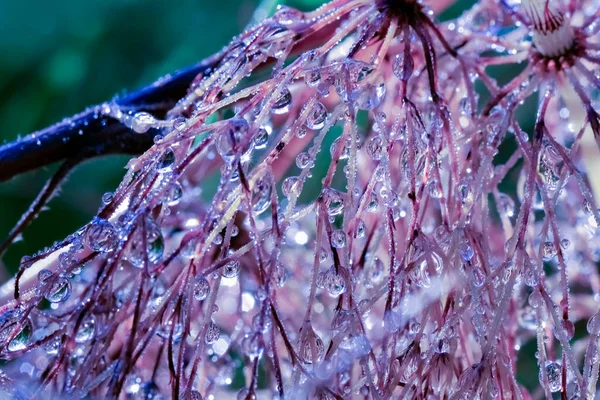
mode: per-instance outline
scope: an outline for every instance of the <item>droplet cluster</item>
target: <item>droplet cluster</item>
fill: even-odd
[[[440,23],[432,10],[413,0],[385,1],[340,0],[307,14],[287,7],[235,38],[221,53],[214,68],[195,79],[188,92],[162,120],[149,113],[108,108],[107,113],[140,134],[159,129],[153,148],[129,162],[121,186],[103,196],[97,216],[85,227],[49,249],[22,259],[19,275],[4,287],[0,316],[0,355],[5,361],[0,389],[15,397],[128,398],[132,399],[275,398],[279,399],[404,398],[442,399],[519,398],[561,392],[570,399],[595,397],[598,377],[600,214],[594,195],[600,188],[595,172],[598,157],[586,156],[596,145],[587,141],[587,129],[600,136],[598,1],[556,2],[560,8],[576,3],[582,6],[564,17],[580,38],[581,51],[549,59],[531,41],[522,3],[481,0],[455,20]],[[517,64],[520,70],[505,84],[495,81],[488,66]],[[517,117],[523,111],[537,116],[529,123]],[[530,371],[537,364],[538,380]]]

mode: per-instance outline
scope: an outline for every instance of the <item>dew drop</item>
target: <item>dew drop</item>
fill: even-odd
[[[545,367],[545,371],[548,379],[549,389],[552,392],[557,392],[562,388],[561,381],[561,364],[555,361],[547,361]],[[542,370],[540,370],[539,377],[540,383],[544,384],[543,383],[543,375]]]
[[[272,114],[284,114],[288,112],[292,102],[292,96],[289,90],[286,88],[281,91],[279,96],[274,103],[271,110]]]
[[[254,139],[254,143],[255,149],[263,149],[267,146],[269,138],[269,131],[265,128],[261,127],[258,131]]]
[[[378,134],[377,136],[372,137],[367,144],[367,152],[370,157],[374,160],[380,160],[383,155],[384,146],[382,138]]]
[[[305,77],[305,83],[310,87],[316,87],[319,83],[321,79],[321,76],[319,68],[315,68],[306,72]]]
[[[93,338],[95,333],[96,321],[93,315],[89,315],[84,319],[79,328],[75,337],[75,343],[83,343],[87,342]]]
[[[61,346],[61,338],[58,336],[44,343],[43,346],[44,349],[48,355],[54,355],[58,354],[58,352]]]
[[[12,352],[22,350],[26,348],[30,340],[32,333],[32,328],[31,321],[27,318],[21,327],[21,329],[13,338],[8,344],[7,349]]]
[[[468,243],[465,242],[461,244],[459,248],[459,252],[461,257],[465,262],[469,261],[473,258],[474,254],[474,250],[473,249]]]
[[[334,267],[332,267],[326,272],[323,283],[325,288],[332,297],[337,297],[346,292],[346,282],[342,276],[336,272]]]
[[[169,206],[173,206],[177,205],[180,201],[183,195],[183,189],[180,183],[178,182],[174,182],[169,188],[167,194],[167,203]]]
[[[475,267],[472,272],[472,284],[476,287],[481,287],[485,282],[485,273],[481,267]]]
[[[240,262],[237,260],[233,260],[229,262],[223,267],[222,273],[223,277],[228,278],[234,278],[238,276],[240,272],[241,266]]]
[[[282,186],[282,192],[284,196],[289,197],[296,193],[298,185],[299,179],[298,177],[295,177],[291,176],[293,177],[288,177],[283,181]]]
[[[52,286],[46,296],[47,300],[52,303],[58,303],[65,302],[69,297],[71,293],[71,284],[68,279],[64,278],[58,278],[56,282]]]
[[[267,210],[271,204],[271,185],[270,181],[267,177],[263,177],[256,182],[252,190],[252,209],[256,214],[260,214]]]
[[[308,128],[313,130],[317,130],[323,128],[325,124],[327,117],[327,111],[325,107],[322,103],[317,101],[309,112],[305,123]]]
[[[317,362],[324,356],[325,351],[325,347],[323,342],[321,338],[310,328],[311,332],[304,338],[301,348],[302,348],[302,355],[304,362],[310,364],[314,362],[313,355],[313,346]]]
[[[195,300],[200,301],[204,300],[208,296],[210,289],[209,283],[205,277],[201,276],[197,276],[194,280],[193,285],[193,296]]]
[[[171,171],[176,160],[175,154],[173,150],[170,148],[168,148],[159,160],[157,168],[157,171],[161,173],[169,172]]]
[[[362,238],[365,236],[366,232],[366,227],[365,222],[361,219],[359,219],[357,223],[357,224],[355,232],[355,238]]]
[[[244,154],[248,149],[247,138],[246,138],[249,127],[248,123],[245,119],[237,118],[229,121],[225,128],[221,131],[219,133],[216,139],[215,144],[217,151],[225,162],[230,163],[235,160],[236,156]]]
[[[556,256],[557,254],[557,250],[555,245],[553,241],[547,241],[543,243],[542,248],[542,253],[545,260],[550,260]]]
[[[164,239],[159,226],[153,219],[147,218],[145,223],[146,239],[146,249],[143,249],[143,243],[144,241],[142,235],[144,230],[141,225],[135,230],[135,234],[130,238],[130,250],[127,254],[128,261],[134,266],[138,268],[143,268],[144,266],[146,256],[147,256],[148,262],[152,264],[160,260],[163,255],[165,246]]]
[[[201,394],[196,390],[192,390],[186,394],[184,398],[184,400],[203,400],[203,398]]]
[[[205,343],[210,345],[214,343],[219,339],[220,335],[220,330],[218,326],[213,322],[212,321],[208,324],[207,329],[205,335]]]
[[[409,79],[413,72],[414,68],[414,61],[410,53],[406,58],[404,52],[400,52],[395,58],[392,66],[394,75],[399,79],[405,81]]]
[[[85,241],[89,248],[96,252],[109,252],[115,249],[118,244],[118,233],[112,224],[107,220],[99,218],[95,218],[86,230]]]
[[[343,230],[339,229],[333,231],[331,237],[331,243],[334,248],[342,248],[346,246],[346,234]]]
[[[131,129],[137,133],[144,133],[155,126],[157,123],[155,117],[147,112],[138,112],[132,117],[131,122]]]
[[[586,327],[589,334],[595,336],[600,335],[600,315],[598,314],[594,314],[588,321]]]
[[[338,215],[342,213],[344,209],[344,198],[342,194],[338,191],[334,189],[328,188],[323,191],[324,197],[328,215],[331,217],[332,216]]]
[[[366,207],[366,211],[369,212],[374,213],[372,212],[377,212],[379,205],[377,194],[373,193],[370,194],[369,200]]]
[[[111,192],[107,192],[103,194],[102,199],[103,204],[107,205],[111,203],[113,200],[113,195]]]

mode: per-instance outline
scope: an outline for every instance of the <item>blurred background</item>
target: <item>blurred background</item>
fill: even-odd
[[[197,62],[219,50],[246,27],[259,3],[273,10],[277,4],[285,4],[305,10],[313,9],[322,4],[324,0],[266,0],[261,3],[257,0],[180,0],[176,2],[165,0],[146,1],[140,0],[66,0],[51,2],[40,0],[0,1],[0,144],[45,127],[82,110],[87,106],[100,103],[120,94],[142,87],[163,75]],[[4,281],[17,269],[20,258],[63,238],[89,221],[100,206],[102,193],[114,190],[122,178],[128,157],[111,156],[86,162],[75,170],[60,192],[49,204],[51,211],[43,212],[24,233],[24,240],[13,245],[3,258],[4,268],[0,268],[0,281]],[[0,238],[4,239],[58,165],[54,165],[0,184]],[[446,11],[442,18],[454,17],[475,1],[462,0]]]

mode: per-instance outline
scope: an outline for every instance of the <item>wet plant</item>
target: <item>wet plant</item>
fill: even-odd
[[[5,361],[0,388],[15,397],[164,398],[362,398],[383,399],[552,398],[556,391],[567,399],[594,398],[598,379],[600,216],[590,175],[596,165],[586,136],[600,140],[600,16],[598,0],[479,1],[456,19],[440,22],[434,10],[415,0],[335,0],[308,14],[286,7],[238,36],[197,73],[184,96],[159,113],[131,108],[115,100],[92,109],[96,119],[112,121],[134,137],[153,137],[153,145],[129,163],[121,185],[103,198],[103,205],[90,223],[50,248],[24,258],[14,279],[2,287],[0,313],[0,355]],[[39,211],[63,178],[60,174],[51,180],[8,239],[5,249]],[[532,357],[537,364],[535,386],[520,380],[519,360]],[[507,84],[498,83],[489,71],[500,64],[519,70]],[[534,127],[524,127],[515,114],[523,111],[536,114]]]

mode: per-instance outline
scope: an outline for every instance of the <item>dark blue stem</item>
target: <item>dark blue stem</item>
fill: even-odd
[[[160,132],[154,128],[143,134],[135,133],[116,120],[101,113],[99,107],[92,107],[83,112],[47,128],[10,143],[0,146],[0,182],[8,180],[15,176],[62,160],[77,158],[81,160],[108,154],[141,154],[153,144],[153,137]],[[194,79],[200,74],[208,74],[221,59],[218,55],[193,66],[177,72],[139,90],[114,100],[116,104],[128,110],[150,112],[158,118],[162,118],[173,105],[184,96]]]

